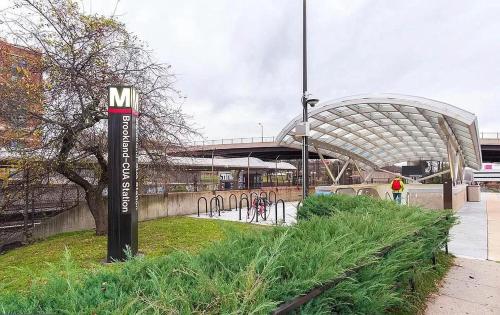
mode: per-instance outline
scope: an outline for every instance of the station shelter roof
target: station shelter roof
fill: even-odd
[[[347,97],[320,103],[309,112],[310,131],[309,150],[315,152],[320,151],[324,154],[346,160],[350,158],[369,168],[374,169],[392,165],[401,162],[423,160],[445,161],[449,159],[450,148],[461,158],[463,167],[469,167],[473,169],[481,169],[481,154],[477,119],[474,114],[449,104],[421,97],[393,94],[373,94]],[[296,127],[302,123],[302,114],[290,121],[277,137],[277,142],[282,145],[294,148],[301,148],[303,138],[296,135]]]

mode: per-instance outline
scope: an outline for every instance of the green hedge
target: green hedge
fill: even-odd
[[[354,276],[323,295],[305,308],[305,313],[314,313],[322,311],[326,314],[331,313],[354,313],[373,314],[390,312],[401,313],[418,313],[426,299],[425,294],[435,289],[435,278],[441,278],[445,273],[451,262],[451,258],[440,254],[439,249],[447,239],[448,232],[452,225],[456,223],[456,218],[451,211],[439,211],[425,210],[415,207],[400,206],[391,201],[373,199],[366,196],[353,197],[344,195],[321,195],[306,199],[303,206],[298,210],[298,217],[302,219],[309,219],[316,216],[335,216],[347,212],[362,217],[367,214],[394,215],[396,218],[386,218],[388,233],[392,224],[398,224],[412,222],[418,222],[419,230],[416,234],[400,241],[398,245],[375,264],[363,269]],[[437,255],[445,263],[435,265],[431,263],[433,254]],[[419,220],[433,218],[433,220],[425,222]],[[414,290],[410,289],[413,284]]]
[[[132,258],[120,268],[102,269],[92,272],[76,268],[68,256],[64,261],[64,277],[55,272],[47,283],[35,285],[27,295],[5,294],[0,296],[0,313],[95,313],[134,314],[139,312],[163,314],[220,313],[267,314],[284,301],[288,300],[340,275],[347,270],[362,263],[373,262],[371,268],[364,268],[351,279],[344,281],[303,308],[304,313],[311,314],[338,312],[343,313],[382,313],[393,310],[413,312],[415,304],[408,286],[409,279],[414,279],[431,267],[430,260],[432,253],[444,238],[454,219],[440,220],[451,214],[443,211],[426,211],[360,197],[322,196],[308,198],[299,212],[301,220],[294,227],[278,227],[248,234],[231,231],[227,239],[213,244],[195,255],[179,252],[155,259]],[[375,256],[378,250],[405,239],[401,246],[382,257]]]

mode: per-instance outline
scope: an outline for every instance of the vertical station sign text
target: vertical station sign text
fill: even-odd
[[[108,102],[108,165],[109,173],[108,196],[108,261],[126,259],[125,250],[128,248],[134,256],[137,252],[138,242],[138,205],[137,182],[137,134],[138,130],[137,126],[139,113],[138,96],[134,88],[130,86],[111,86],[109,89]]]

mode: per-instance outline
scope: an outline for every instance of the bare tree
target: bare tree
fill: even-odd
[[[140,94],[139,148],[148,153],[153,162],[163,161],[164,154],[156,154],[167,146],[182,146],[183,141],[195,134],[178,104],[183,97],[173,86],[175,79],[168,65],[156,62],[144,43],[127,29],[115,16],[92,15],[84,13],[77,3],[72,0],[17,0],[15,6],[3,13],[1,20],[6,28],[7,38],[40,53],[42,57],[40,67],[43,77],[41,86],[33,86],[30,97],[38,97],[42,105],[41,110],[26,106],[26,102],[9,102],[8,114],[13,117],[21,112],[36,120],[29,134],[36,134],[35,141],[29,145],[15,149],[24,155],[43,161],[47,171],[57,172],[83,188],[88,206],[95,220],[97,234],[105,234],[107,230],[107,210],[102,196],[108,182],[107,147],[107,89],[109,85],[134,85]],[[0,89],[0,97],[5,101],[4,96],[14,99],[13,86],[9,87]]]

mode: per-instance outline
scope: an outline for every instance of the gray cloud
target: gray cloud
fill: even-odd
[[[498,35],[500,28],[500,1],[441,0],[429,1],[408,0],[375,1],[353,0],[348,1],[309,0],[309,91],[322,100],[369,92],[384,92],[403,93],[431,98],[447,102],[477,114],[481,129],[487,131],[500,130],[498,123],[500,92],[500,42]],[[117,12],[129,28],[149,43],[159,60],[170,63],[178,75],[178,86],[188,97],[184,108],[203,129],[206,138],[258,136],[261,132],[257,122],[263,122],[266,135],[276,135],[289,120],[300,113],[301,73],[301,1],[281,0],[151,0],[143,1],[121,0]],[[103,13],[112,13],[115,1],[84,0],[85,9]]]

